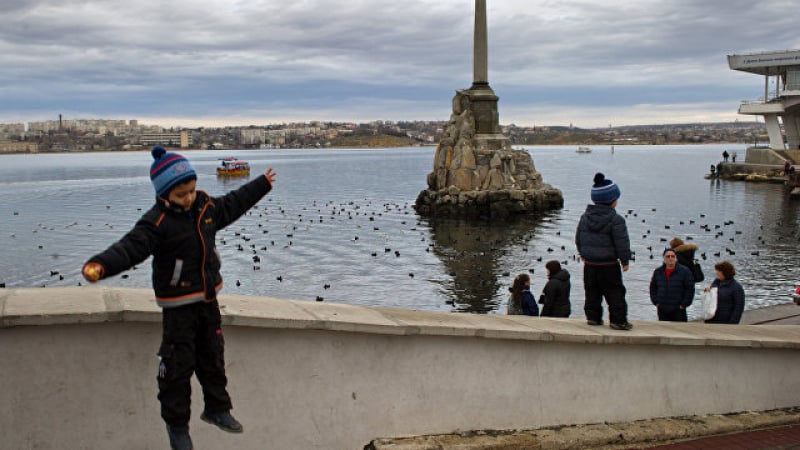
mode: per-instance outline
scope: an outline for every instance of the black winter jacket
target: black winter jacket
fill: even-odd
[[[541,316],[558,317],[569,317],[571,313],[570,292],[571,288],[570,275],[568,271],[563,269],[555,274],[552,274],[544,287],[540,302],[544,304],[541,311]]]
[[[578,252],[587,264],[606,264],[613,263],[619,260],[622,265],[628,265],[631,257],[630,242],[625,219],[617,213],[615,209],[607,205],[589,204],[580,219],[577,229],[575,240]]]
[[[197,191],[196,199],[188,212],[172,206],[164,198],[157,198],[156,204],[139,219],[132,230],[103,252],[92,257],[88,262],[97,262],[104,267],[104,277],[114,276],[142,262],[152,255],[152,282],[158,306],[169,308],[202,301],[213,301],[222,285],[221,264],[215,244],[216,232],[231,224],[253,206],[271,190],[271,184],[263,174],[253,180],[221,197],[210,197],[205,191]]]
[[[675,269],[670,276],[668,282],[666,276],[666,266],[662,264],[661,266],[655,269],[651,279],[649,289],[651,302],[660,309],[667,312],[677,310],[681,305],[685,308],[689,307],[693,302],[695,291],[695,284],[692,272],[686,267],[680,264],[675,264]]]

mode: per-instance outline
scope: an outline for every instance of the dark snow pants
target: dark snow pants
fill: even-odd
[[[585,302],[584,309],[587,320],[602,321],[603,315],[602,301],[604,297],[608,306],[610,323],[622,324],[627,322],[627,304],[625,299],[626,289],[623,283],[621,266],[617,263],[608,265],[598,265],[584,264],[584,278]]]
[[[159,352],[160,361],[157,378],[159,390],[158,397],[161,404],[161,416],[169,426],[180,427],[188,425],[190,417],[191,375],[196,374],[203,391],[206,412],[215,412],[229,411],[232,407],[230,398],[226,388],[227,382],[224,359],[224,339],[222,333],[219,307],[217,301],[196,303],[170,308],[164,308],[162,312],[163,337]]]

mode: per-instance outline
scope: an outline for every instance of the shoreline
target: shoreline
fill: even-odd
[[[398,145],[376,146],[362,145],[362,146],[292,147],[263,149],[259,148],[225,148],[215,149],[187,148],[168,147],[168,151],[229,151],[262,152],[294,150],[330,150],[353,149],[394,149],[428,147],[437,147],[439,144],[418,144],[414,145]],[[588,145],[579,142],[571,143],[512,144],[512,148],[527,147],[568,147],[580,145],[591,147],[632,147],[653,146],[657,147],[672,146],[700,146],[723,145],[741,145],[748,146],[749,144],[742,142],[689,143],[684,142],[668,143],[654,143],[636,142],[592,144]],[[0,156],[6,155],[66,154],[81,153],[118,153],[141,152],[150,152],[150,148],[138,148],[136,149],[117,149],[69,150],[26,152],[0,152]]]

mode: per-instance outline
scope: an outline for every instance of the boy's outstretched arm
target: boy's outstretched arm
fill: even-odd
[[[92,283],[125,271],[147,259],[158,244],[158,239],[155,225],[149,220],[154,211],[152,210],[140,219],[131,231],[104,251],[90,258],[84,265],[82,269],[82,274],[86,280]]]
[[[264,174],[253,179],[239,188],[213,200],[218,211],[218,215],[217,228],[221,229],[229,225],[240,217],[257,203],[271,190],[276,174],[271,166]]]

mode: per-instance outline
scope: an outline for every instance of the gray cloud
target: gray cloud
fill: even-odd
[[[0,31],[0,122],[47,119],[65,111],[95,117],[206,118],[221,121],[228,117],[263,119],[306,115],[308,119],[447,119],[452,92],[471,83],[473,2],[449,0],[366,1],[314,0],[287,3],[278,1],[180,0],[170,2],[105,0],[97,1],[4,1],[4,25]],[[501,121],[548,123],[547,111],[552,111],[553,123],[577,108],[594,111],[577,125],[589,126],[608,121],[601,117],[604,107],[615,116],[648,105],[666,105],[662,122],[676,116],[674,105],[683,105],[691,115],[734,118],[739,99],[758,96],[762,83],[754,76],[728,70],[725,54],[800,47],[790,2],[781,0],[747,1],[694,1],[507,0],[489,1],[490,81],[501,99]],[[525,111],[542,111],[534,118],[513,115]],[[632,121],[644,116],[640,113],[627,115]]]

